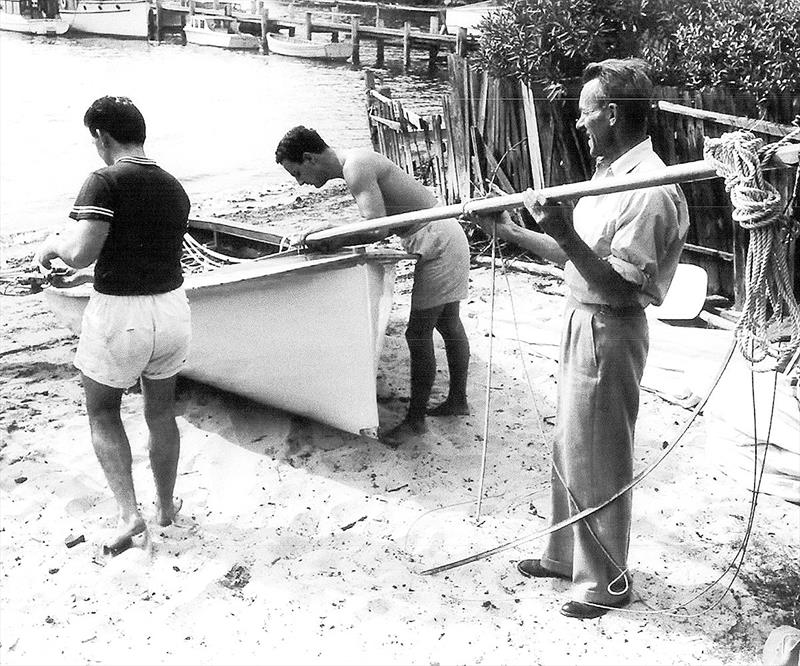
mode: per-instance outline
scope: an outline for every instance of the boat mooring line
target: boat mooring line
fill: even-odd
[[[489,557],[517,546],[540,538],[570,526],[601,510],[629,491],[637,485],[655,469],[677,445],[702,411],[719,382],[732,357],[738,342],[733,338],[714,381],[703,398],[698,404],[679,432],[657,458],[640,472],[627,484],[613,495],[599,505],[585,509],[567,519],[531,534],[455,561],[422,571],[420,575],[432,575],[451,570]]]
[[[496,234],[496,220],[493,220],[493,231],[491,244],[492,250],[491,288],[489,330],[489,346],[487,364],[487,376],[486,380],[484,424],[482,453],[476,514],[476,524],[480,521],[488,447],[489,426],[490,418],[490,402],[493,352],[493,325],[495,305],[495,287],[496,269],[495,264],[497,243]]]

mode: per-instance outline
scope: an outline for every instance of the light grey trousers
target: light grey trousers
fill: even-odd
[[[635,421],[638,413],[640,383],[648,351],[648,327],[644,311],[636,308],[616,312],[605,306],[586,305],[568,299],[562,338],[558,393],[558,413],[553,453],[551,525],[559,522],[582,510],[603,503],[631,480]],[[631,491],[600,511],[550,535],[541,560],[543,566],[573,579],[575,600],[603,604],[612,603],[629,592],[630,580],[626,573],[631,517]]]

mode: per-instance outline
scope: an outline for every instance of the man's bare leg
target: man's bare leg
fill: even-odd
[[[181,507],[182,502],[173,498],[180,450],[180,438],[175,416],[175,393],[176,375],[170,378],[157,380],[142,377],[142,389],[144,400],[145,417],[149,431],[149,455],[156,488],[156,520],[160,526],[170,526]]]
[[[436,329],[444,340],[448,365],[449,377],[449,389],[447,399],[438,406],[428,410],[427,414],[433,416],[469,415],[469,408],[466,395],[468,370],[470,354],[469,341],[460,318],[460,312],[459,302],[453,302],[445,305],[436,324]]]
[[[381,437],[382,441],[395,447],[411,437],[428,432],[425,420],[427,404],[436,375],[436,359],[434,351],[433,336],[434,327],[444,305],[428,309],[411,311],[405,335],[410,355],[410,380],[411,384],[409,408],[405,417],[400,424]]]
[[[108,551],[117,552],[129,545],[132,537],[146,531],[146,525],[138,509],[132,476],[132,458],[129,442],[121,420],[120,407],[123,390],[101,384],[82,374],[84,390],[93,446],[110,488],[117,502],[119,513],[119,524],[117,532],[109,542],[104,545]]]

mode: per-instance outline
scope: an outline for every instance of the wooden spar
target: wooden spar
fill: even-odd
[[[521,208],[524,204],[525,193],[516,193],[497,197],[469,200],[462,203],[436,207],[342,225],[308,234],[306,241],[316,242],[334,239],[342,239],[355,234],[381,230],[390,232],[416,224],[473,214],[486,214]],[[715,168],[704,159],[693,162],[670,166],[658,172],[651,172],[639,175],[629,175],[584,181],[528,191],[543,197],[556,200],[573,199],[658,186],[703,180],[718,177]],[[800,144],[788,144],[777,150],[768,169],[797,165],[800,158]]]

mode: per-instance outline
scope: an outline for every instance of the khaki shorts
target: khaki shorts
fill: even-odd
[[[140,376],[150,379],[164,379],[176,375],[184,366],[188,353],[191,334],[190,309],[183,287],[163,294],[136,296],[114,296],[94,292],[83,315],[81,333],[74,364],[84,375],[103,385],[123,389],[134,385]]]

